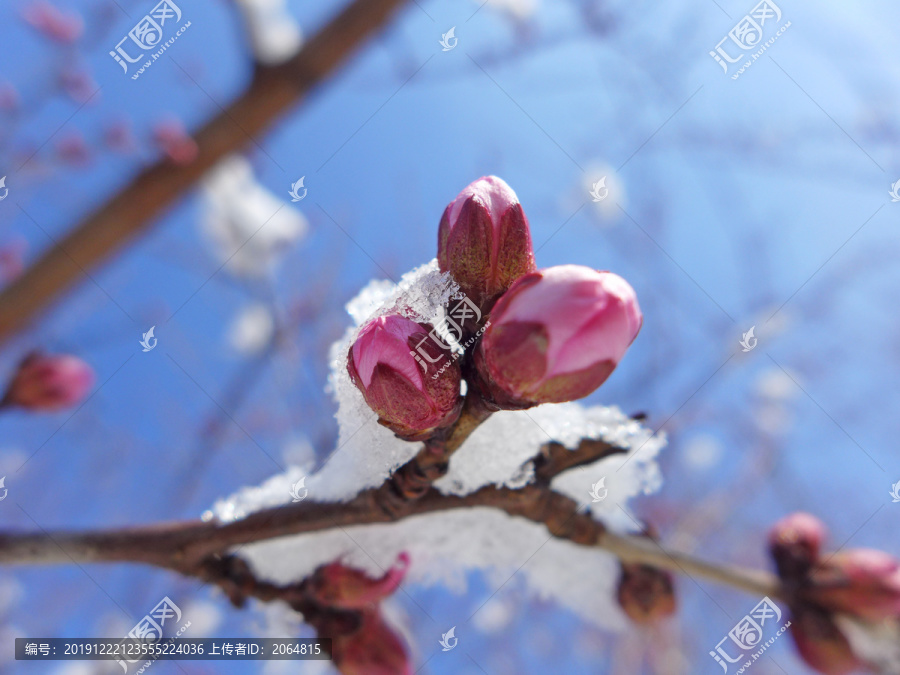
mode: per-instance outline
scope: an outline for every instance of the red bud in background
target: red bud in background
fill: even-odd
[[[673,580],[671,574],[651,566],[640,564],[622,564],[617,594],[619,604],[625,613],[635,622],[641,624],[650,624],[672,615],[676,609]]]
[[[364,572],[335,562],[318,568],[303,584],[304,600],[300,608],[307,620],[315,626],[319,637],[332,639],[332,664],[344,675],[411,675],[412,671],[406,648],[401,639],[384,619],[378,604],[398,588],[409,566],[409,556],[404,552],[399,555],[397,565],[378,578],[371,578]]]
[[[72,67],[68,67],[59,75],[59,83],[62,89],[77,103],[84,104],[93,98],[98,90],[98,86],[88,71]]]
[[[395,314],[376,318],[363,327],[350,350],[348,358],[348,371],[354,383],[362,392],[369,407],[379,415],[379,422],[407,440],[418,440],[428,437],[437,429],[451,425],[458,417],[462,407],[460,388],[461,377],[459,364],[452,360],[452,354],[441,349],[429,335],[431,327]]]
[[[607,379],[639,332],[642,324],[642,316],[634,290],[623,278],[608,272],[599,272],[583,266],[565,265],[534,272],[520,278],[497,302],[475,355],[475,361],[486,395],[502,408],[520,408],[543,403],[571,401],[587,396]]]
[[[87,164],[91,161],[91,150],[83,136],[80,132],[75,131],[68,134],[60,139],[56,145],[56,154],[61,161],[67,164],[75,166],[83,166]]]
[[[339,635],[332,638],[332,656],[335,667],[344,675],[412,675],[413,671],[403,642],[386,622],[378,609],[363,612],[360,627],[352,633]]]
[[[94,383],[94,371],[83,361],[71,355],[48,355],[32,354],[22,361],[7,390],[2,403],[6,405],[14,405],[37,411],[56,411],[76,404],[84,398]]]
[[[489,311],[493,302],[521,276],[535,270],[534,253],[527,219],[515,193],[503,180],[494,176],[481,178],[467,186],[446,209],[440,223],[438,239],[438,259],[441,272],[449,271],[464,293],[484,311]]]
[[[154,127],[153,136],[156,143],[172,162],[179,165],[189,164],[195,160],[199,152],[199,148],[197,144],[180,121],[172,119],[159,123]]]
[[[78,14],[72,13],[64,13],[53,5],[44,0],[37,0],[24,9],[22,15],[24,20],[46,37],[63,44],[72,44],[83,34],[84,22]]]
[[[812,515],[805,513],[794,513],[777,522],[770,531],[768,539],[770,552],[776,564],[780,578],[787,580],[801,580],[818,560],[827,532],[825,525]]]
[[[847,640],[828,614],[811,608],[805,608],[795,612],[791,618],[791,634],[801,658],[812,668],[825,675],[846,675],[864,666],[855,656]]]
[[[822,522],[807,513],[794,513],[775,523],[769,534],[769,549],[775,561],[792,609],[791,630],[797,649],[804,661],[817,671],[826,675],[845,675],[867,666],[854,654],[850,643],[836,620],[839,615],[875,625],[881,622],[900,619],[900,561],[882,551],[863,549],[842,551],[821,559],[821,549],[828,532]]]
[[[811,586],[804,598],[829,611],[845,613],[871,621],[878,621],[892,617],[900,617],[900,561],[885,552],[868,549],[856,549],[836,553],[815,568],[810,577]]]
[[[409,564],[409,556],[405,552],[399,556],[397,566],[390,569],[381,578],[373,579],[364,572],[335,562],[319,568],[311,578],[308,591],[310,598],[322,605],[342,609],[363,609],[373,603],[377,603],[391,594],[400,586]]]

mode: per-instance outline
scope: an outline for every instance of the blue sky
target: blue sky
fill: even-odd
[[[423,0],[404,9],[333,78],[246,148],[260,182],[281,199],[301,175],[310,194],[301,205],[311,234],[288,253],[271,283],[247,287],[223,273],[197,230],[204,204],[191,190],[143,236],[77,286],[27,332],[3,346],[3,374],[32,346],[78,354],[95,366],[102,389],[75,417],[5,413],[0,420],[0,458],[12,499],[0,504],[3,527],[75,528],[196,517],[219,496],[265,479],[278,467],[227,421],[212,450],[204,444],[219,401],[240,401],[231,414],[279,462],[289,441],[305,438],[323,455],[336,434],[325,387],[327,345],[349,325],[341,307],[371,278],[399,275],[435,256],[437,224],[444,207],[471,179],[499,174],[516,190],[531,222],[539,267],[571,262],[619,272],[636,288],[645,314],[644,330],[622,365],[591,401],[649,413],[649,424],[670,432],[662,493],[632,507],[659,524],[663,539],[678,532],[680,518],[710,495],[741,494],[696,540],[697,552],[717,560],[766,566],[762,537],[769,524],[789,510],[810,510],[830,524],[834,545],[875,546],[896,553],[897,510],[887,493],[900,474],[896,450],[897,315],[897,208],[887,192],[900,177],[896,24],[900,9],[886,2],[779,4],[790,27],[738,81],[725,75],[708,54],[753,4],[740,1],[604,2],[592,26],[578,10],[600,2],[542,2],[522,27],[489,4]],[[0,79],[19,91],[26,113],[0,113],[0,170],[13,197],[0,202],[0,243],[27,240],[29,260],[120,190],[155,154],[147,139],[154,123],[175,117],[194,130],[245,89],[253,70],[239,15],[230,3],[206,0],[181,3],[192,27],[136,82],[126,77],[107,53],[153,3],[84,1],[59,3],[84,15],[88,30],[74,49],[54,45],[21,22],[21,1],[0,6]],[[3,623],[24,635],[103,636],[110,622],[137,619],[163,595],[210,602],[224,611],[217,635],[246,635],[260,620],[257,610],[231,611],[217,595],[161,572],[121,566],[0,571],[14,594]],[[524,601],[513,582],[499,595],[515,602],[516,616],[498,635],[471,634],[471,652],[488,672],[613,672],[613,642],[554,607]],[[758,599],[682,578],[678,636],[692,673],[720,672],[706,653]],[[283,307],[322,306],[300,318],[289,337],[293,350],[256,365],[227,347],[227,328],[240,307],[261,296]],[[473,578],[466,594],[415,588],[414,597],[434,616],[468,615],[495,591],[484,579]],[[82,63],[101,89],[83,108],[60,94],[55,83],[63,64]],[[137,154],[121,156],[99,147],[104,124],[127,118],[143,146]],[[589,201],[588,183],[614,171],[624,187],[621,206],[602,215]],[[55,161],[55,143],[78,130],[94,152],[88,166],[74,168]],[[289,2],[305,33],[312,35],[340,3]],[[759,378],[783,372],[794,381],[772,413],[758,395]],[[429,662],[422,673],[479,672],[458,654]],[[416,621],[411,632],[426,656],[441,631]],[[785,672],[804,672],[785,639],[773,655]],[[143,355],[136,340],[152,324],[163,348]],[[737,341],[754,324],[760,348],[743,355]],[[691,460],[699,438],[719,448],[706,463]],[[195,485],[189,474],[195,452],[211,453]],[[454,25],[459,47],[442,53],[439,38]],[[219,663],[215,672],[256,672],[242,665]],[[771,469],[751,475],[760,457],[771,459]],[[11,663],[8,672],[40,672]],[[782,672],[765,662],[759,672]]]

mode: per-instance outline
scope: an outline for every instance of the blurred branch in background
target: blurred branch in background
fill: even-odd
[[[144,171],[126,188],[70,232],[0,294],[0,342],[23,328],[87,270],[104,261],[138,234],[221,159],[240,148],[256,135],[262,133],[284,113],[336,70],[355,49],[385,23],[404,0],[355,0],[304,45],[294,57],[281,65],[257,65],[252,81],[246,92],[194,136],[199,150],[193,161],[179,165],[166,158]]]

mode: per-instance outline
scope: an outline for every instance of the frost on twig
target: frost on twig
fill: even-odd
[[[405,551],[412,560],[406,582],[463,588],[468,574],[480,570],[497,586],[519,573],[533,595],[554,599],[598,625],[616,628],[624,621],[613,597],[619,568],[614,556],[552,536],[545,526],[493,508],[475,507],[415,515],[396,522],[346,526],[245,545],[238,552],[259,579],[286,586],[308,577],[317,567],[335,560],[378,576]],[[466,496],[487,485],[515,489],[537,482],[535,458],[555,457],[554,470],[544,475],[553,491],[570,498],[599,521],[615,529],[634,529],[634,521],[624,512],[630,498],[656,491],[662,482],[655,457],[666,442],[615,408],[567,403],[543,405],[523,411],[497,413],[480,425],[452,457],[448,472],[433,485],[441,494]],[[346,354],[362,323],[390,311],[400,311],[416,321],[433,321],[459,289],[433,262],[406,274],[398,285],[373,281],[347,307],[356,325],[332,347],[330,387],[338,403],[339,438],[335,449],[314,474],[295,468],[257,487],[247,488],[215,504],[214,513],[222,521],[235,520],[260,509],[292,501],[291,487],[302,477],[310,499],[319,502],[347,502],[363,490],[381,485],[397,467],[410,460],[422,446],[399,439],[379,424],[346,373]],[[585,438],[603,441],[593,448],[582,447],[572,468],[556,456],[563,450],[575,451]],[[606,476],[603,499],[591,496],[591,486]],[[584,457],[603,457],[581,466]]]

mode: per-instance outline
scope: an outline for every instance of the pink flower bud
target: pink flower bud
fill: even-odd
[[[351,633],[334,636],[332,640],[332,655],[334,666],[344,675],[412,675],[413,671],[403,642],[386,622],[378,610],[362,612],[362,621],[359,629]]]
[[[335,562],[318,568],[310,578],[308,592],[310,598],[320,605],[342,609],[366,609],[371,603],[376,603],[390,595],[399,587],[409,566],[409,556],[403,552],[398,558],[397,565],[389,570],[381,578],[373,579],[364,572]]]
[[[173,163],[180,165],[189,164],[195,160],[199,152],[199,148],[196,142],[190,135],[179,120],[169,120],[158,124],[154,127],[153,136],[157,144]]]
[[[128,153],[133,152],[137,146],[136,140],[132,132],[131,126],[127,120],[121,119],[108,125],[104,132],[104,142],[108,148],[119,152]]]
[[[86,70],[72,68],[68,68],[59,75],[59,83],[62,89],[77,103],[85,103],[94,98],[98,88],[97,84]]]
[[[794,513],[778,521],[771,529],[769,535],[769,549],[782,579],[799,580],[803,578],[817,561],[827,533],[825,525],[812,515],[804,513]]]
[[[564,265],[531,273],[519,279],[497,302],[475,355],[475,362],[483,382],[482,391],[499,406],[506,408],[525,407],[542,403],[571,401],[589,395],[607,379],[639,332],[643,318],[634,291],[625,280],[614,274],[574,265]]]
[[[21,101],[18,92],[11,84],[5,83],[0,83],[0,110],[5,111],[11,111],[16,110],[19,106]]]
[[[441,272],[449,271],[464,293],[487,312],[495,300],[520,276],[535,270],[534,253],[527,219],[515,193],[503,180],[494,176],[482,177],[468,186],[446,208],[440,223],[438,239],[438,259]]]
[[[25,21],[45,36],[60,43],[67,44],[73,43],[82,35],[84,23],[81,17],[76,13],[66,14],[48,2],[41,0],[32,4],[23,11],[22,16]]]
[[[353,381],[363,394],[369,407],[379,415],[379,422],[403,438],[410,440],[420,440],[429,436],[437,429],[448,426],[456,420],[462,408],[460,389],[461,376],[459,364],[428,335],[431,327],[395,314],[376,318],[363,327],[349,353],[348,370]]]
[[[18,238],[6,244],[0,245],[0,280],[9,281],[19,276],[25,270],[25,256],[27,249],[27,241],[23,239]]]
[[[863,667],[864,664],[857,659],[852,650],[848,641],[827,613],[807,608],[794,613],[791,619],[791,634],[801,658],[813,669],[825,675],[846,675]]]
[[[56,147],[57,156],[64,162],[71,165],[82,166],[88,164],[91,159],[91,151],[83,136],[79,132],[74,131],[60,139]]]
[[[16,405],[27,409],[41,411],[56,411],[74,405],[83,399],[94,383],[94,373],[90,366],[76,357],[67,355],[44,355],[34,354],[29,356],[21,363],[8,388],[3,400],[3,404]]]
[[[619,604],[625,613],[635,622],[641,624],[651,624],[675,613],[676,606],[672,576],[667,572],[644,564],[622,564],[617,594]]]
[[[829,611],[845,613],[875,622],[892,617],[900,617],[900,561],[885,552],[868,549],[855,549],[836,553],[816,567],[810,575],[810,587],[806,592],[804,598]]]

